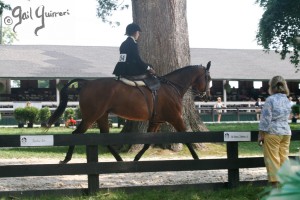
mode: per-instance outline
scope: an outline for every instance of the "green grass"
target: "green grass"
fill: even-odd
[[[6,148],[0,149],[0,158],[30,158],[34,157],[41,158],[55,158],[60,159],[64,158],[66,152],[68,147],[24,147],[20,148]],[[0,135],[24,135],[28,134],[32,135],[36,134],[37,135],[41,135],[45,134],[49,135],[62,134],[72,134],[73,129],[61,127],[54,127],[45,132],[45,130],[41,128],[0,128]],[[76,146],[75,151],[73,158],[85,158],[86,154],[86,150],[84,146]],[[107,148],[99,146],[99,152],[101,152],[101,156],[106,157],[112,157],[112,155],[108,152]],[[86,133],[97,133],[100,131],[97,129],[89,129]],[[112,129],[110,132],[115,133],[120,131],[120,129]]]
[[[210,124],[206,124],[207,128],[211,131],[257,131],[258,129],[258,123],[212,123]],[[299,127],[300,129],[300,126]]]
[[[211,131],[257,131],[258,129],[258,123],[244,123],[240,122],[242,123],[212,123],[206,124],[207,128]],[[300,124],[298,123],[291,123],[289,124],[292,130],[300,130]]]
[[[258,129],[258,123],[224,123],[222,124],[216,123],[212,124],[207,124],[207,128],[211,131],[257,131]],[[262,156],[262,152],[261,147],[258,146],[256,142],[239,142],[239,155],[246,156]],[[299,153],[300,141],[292,141],[290,145],[290,154],[294,155]],[[300,130],[300,124],[297,124],[291,123],[290,126],[292,130]],[[224,151],[226,150],[226,146],[224,144]]]

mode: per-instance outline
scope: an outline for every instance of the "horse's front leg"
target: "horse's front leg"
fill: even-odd
[[[184,132],[186,131],[186,127],[182,118],[183,117],[179,117],[178,120],[177,120],[174,122],[170,122],[178,132]],[[195,160],[198,160],[199,158],[191,143],[185,143],[185,144],[188,148],[192,156]]]
[[[134,161],[138,161],[146,151],[147,150],[149,149],[150,145],[151,144],[144,144],[143,149],[142,147],[142,151],[141,149],[138,154],[135,156]],[[147,132],[157,132],[158,129],[160,124],[156,123],[153,123],[149,122],[149,126]]]
[[[192,146],[193,145],[189,143],[185,143],[189,150],[192,156],[195,160],[199,160],[199,158],[197,154]]]

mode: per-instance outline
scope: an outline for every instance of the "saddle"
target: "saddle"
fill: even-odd
[[[149,112],[150,118],[151,119],[153,118],[156,113],[157,99],[157,92],[161,86],[160,81],[157,77],[151,74],[142,74],[144,75],[132,76],[121,76],[117,78],[119,80],[125,84],[127,85],[134,86],[138,87],[139,91],[140,90],[144,96],[146,100]],[[152,93],[153,105],[153,110],[151,113],[150,109],[150,106],[147,98],[143,91],[139,88],[139,86],[146,86]]]
[[[142,74],[144,75],[132,76],[123,76],[119,77],[119,80],[128,85],[133,86],[145,86],[149,88],[152,92],[157,91],[159,90],[160,86],[160,82],[156,76],[149,74]]]

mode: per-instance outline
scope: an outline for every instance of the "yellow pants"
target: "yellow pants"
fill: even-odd
[[[282,164],[288,159],[289,153],[289,148],[291,136],[289,135],[277,135],[265,133],[263,133],[264,135],[264,141],[263,148],[264,156],[264,160],[266,167],[268,175],[268,181],[271,182],[278,182],[277,175],[276,175]]]

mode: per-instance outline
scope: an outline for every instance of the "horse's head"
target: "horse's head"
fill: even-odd
[[[210,72],[209,70],[211,65],[211,61],[209,61],[206,67],[203,67],[199,68],[199,74],[196,79],[196,80],[192,85],[192,90],[195,96],[197,96],[206,101],[207,101],[210,96],[210,80],[211,82]]]

